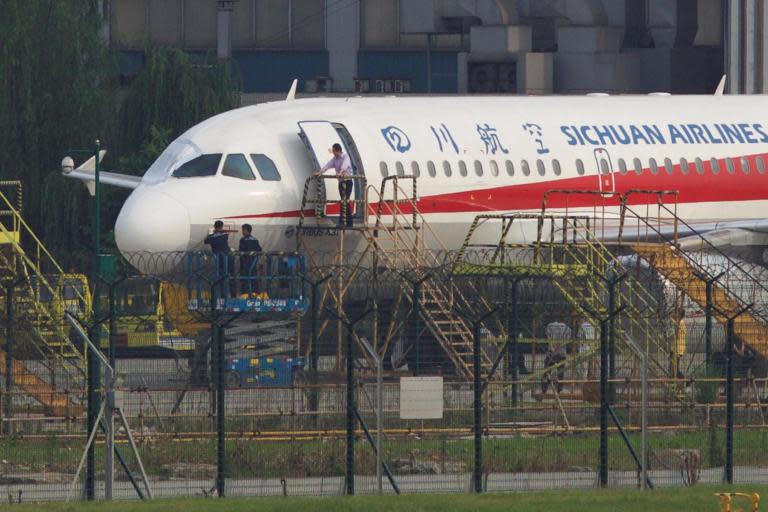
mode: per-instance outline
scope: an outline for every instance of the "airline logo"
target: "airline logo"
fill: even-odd
[[[594,146],[625,145],[710,144],[751,144],[768,143],[768,130],[764,125],[755,123],[720,123],[704,124],[688,123],[688,124],[596,125],[564,125],[559,128],[569,145]]]

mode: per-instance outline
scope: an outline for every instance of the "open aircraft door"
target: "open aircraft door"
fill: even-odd
[[[351,151],[347,142],[349,135],[343,127],[335,125],[328,121],[302,121],[298,123],[300,130],[300,136],[307,148],[316,169],[322,168],[332,156],[332,146],[336,143],[341,143],[344,153],[349,154],[355,174],[358,174],[356,158],[356,151]],[[311,197],[315,197],[320,203],[327,202],[337,206],[340,198],[336,179],[324,179],[319,181],[318,189],[309,191]],[[361,183],[355,182],[353,198],[362,198]],[[322,210],[322,215],[326,216],[327,204]],[[327,171],[325,175],[332,176],[334,171]],[[355,206],[352,207],[355,214],[358,210]]]
[[[615,192],[615,175],[613,171],[613,164],[610,155],[606,149],[602,148],[596,148],[594,152],[597,168],[599,187],[599,191],[605,193],[611,193]]]

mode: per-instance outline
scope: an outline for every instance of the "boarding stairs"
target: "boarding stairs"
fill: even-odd
[[[12,307],[15,356],[12,361],[13,386],[42,406],[47,415],[68,416],[77,414],[82,410],[81,401],[85,380],[86,363],[83,350],[75,344],[64,314],[67,309],[82,315],[90,315],[90,299],[87,291],[67,286],[65,297],[66,274],[22,218],[21,182],[0,182],[0,282],[4,286],[15,283]],[[0,351],[0,374],[5,376],[7,353]],[[0,300],[0,311],[7,312],[7,300],[4,292]],[[5,348],[6,333],[3,328],[0,337]]]
[[[373,248],[381,265],[394,272],[416,272],[411,278],[418,279],[425,276],[424,271],[432,275],[420,285],[419,310],[421,319],[454,365],[459,375],[468,380],[474,376],[474,335],[469,317],[474,314],[490,310],[491,306],[480,294],[474,294],[471,301],[468,296],[473,290],[461,290],[446,272],[445,264],[434,251],[425,249],[425,237],[432,244],[440,244],[438,237],[429,227],[418,210],[415,178],[410,176],[393,176],[383,180],[380,189],[368,187],[369,216],[373,219],[369,229],[362,231]],[[491,357],[481,348],[481,369],[484,376],[489,374],[493,364]],[[403,296],[408,305],[413,306],[413,295],[405,292]],[[403,182],[412,186],[403,186]]]

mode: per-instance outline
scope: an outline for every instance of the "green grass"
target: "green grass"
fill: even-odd
[[[1,512],[162,512],[303,512],[322,511],[345,512],[392,512],[445,512],[462,511],[485,512],[653,512],[683,512],[693,510],[700,512],[714,512],[720,510],[720,504],[714,493],[726,490],[726,486],[714,487],[702,487],[665,489],[653,491],[623,490],[560,491],[482,495],[460,494],[388,496],[384,497],[316,498],[194,499],[165,500],[143,503],[138,502],[46,504],[0,506]],[[768,495],[768,486],[741,486],[730,490]]]
[[[226,446],[228,459],[227,476],[231,478],[293,478],[342,475],[345,449],[344,438],[322,440],[284,441],[228,440]],[[484,470],[492,472],[550,472],[597,467],[599,439],[597,433],[560,436],[522,437],[483,440]],[[42,472],[73,473],[82,450],[82,442],[58,440],[52,437],[47,440],[0,440],[1,470],[7,473]],[[413,459],[443,464],[449,472],[469,471],[473,463],[473,442],[469,439],[418,439],[392,436],[384,444],[385,459],[396,469],[396,460]],[[213,439],[186,442],[163,439],[141,444],[140,451],[148,473],[161,478],[167,477],[174,464],[180,463],[213,465],[216,460],[216,445]],[[722,466],[725,449],[724,431],[717,428],[675,433],[653,433],[649,436],[650,450],[674,448],[694,448],[701,452],[701,468]],[[735,432],[734,457],[736,465],[768,467],[768,430],[740,430]],[[613,433],[609,439],[609,465],[612,470],[633,470],[634,462],[620,437]],[[359,474],[375,474],[375,460],[373,452],[363,439],[356,444],[356,466]],[[632,433],[631,439],[636,451],[640,449],[640,436]],[[103,458],[99,444],[96,459],[99,465]],[[127,446],[123,444],[122,451],[131,459]],[[204,476],[188,474],[189,479]]]

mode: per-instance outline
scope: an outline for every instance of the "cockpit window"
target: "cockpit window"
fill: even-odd
[[[273,161],[265,155],[261,154],[251,154],[252,160],[262,179],[266,181],[280,181],[281,177]]]
[[[248,162],[243,154],[231,154],[226,157],[222,171],[222,175],[245,180],[255,180],[255,177]]]
[[[178,178],[203,177],[216,175],[217,169],[222,156],[222,154],[208,154],[206,155],[202,155],[185,163],[175,170],[172,175]]]

